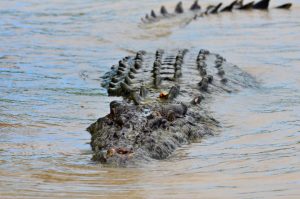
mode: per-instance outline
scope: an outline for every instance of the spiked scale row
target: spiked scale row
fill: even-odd
[[[153,64],[153,68],[152,72],[153,76],[153,84],[155,88],[158,88],[160,85],[162,80],[161,79],[161,71],[160,73],[161,69],[162,61],[162,56],[164,52],[161,50],[157,50],[155,56],[155,60]]]
[[[253,1],[245,4],[244,5],[243,0],[238,1],[238,0],[233,1],[232,3],[226,6],[222,7],[223,3],[220,3],[216,5],[209,5],[204,9],[198,4],[198,0],[195,0],[195,1],[188,10],[194,14],[193,18],[201,17],[205,15],[212,14],[216,14],[220,12],[230,12],[234,9],[241,10],[248,10],[252,9],[267,10],[269,6],[270,0],[262,0],[256,3]],[[174,13],[169,13],[166,8],[165,6],[161,6],[160,13],[160,15],[156,14],[154,10],[151,11],[150,15],[146,14],[144,18],[140,19],[145,23],[149,23],[156,22],[164,18],[174,17],[175,16],[179,14],[183,14],[184,10],[182,2],[180,1],[175,7]],[[283,9],[289,9],[292,5],[292,3],[286,3],[284,4],[276,7],[274,8]]]
[[[172,58],[169,61],[167,57],[165,63],[162,62],[163,55],[163,51],[159,50],[156,53],[155,61],[154,62],[152,72],[153,80],[153,84],[155,88],[159,88],[160,84],[161,86],[162,81],[175,81],[179,79],[182,75],[182,67],[184,59],[184,57],[187,52],[186,48],[185,50],[179,50],[175,58],[174,63],[172,63]]]
[[[200,50],[199,54],[198,54],[196,62],[197,68],[199,71],[202,78],[198,85],[201,91],[208,91],[209,84],[212,84],[214,80],[214,74],[209,74],[209,72],[207,72],[207,65],[205,61],[207,58],[208,55],[209,57],[210,52],[206,50]],[[215,62],[215,67],[217,70],[216,75],[218,75],[220,79],[220,83],[224,84],[224,86],[227,82],[227,80],[225,77],[225,71],[223,68],[224,64],[226,60],[221,56],[217,54],[215,56],[216,58],[214,64]]]
[[[209,52],[204,50],[200,50],[199,54],[198,54],[196,62],[197,66],[197,68],[200,72],[200,74],[202,78],[200,82],[198,83],[200,90],[205,91],[209,90],[208,89],[208,84],[212,83],[213,79],[213,76],[208,74],[207,73],[207,69],[206,71],[207,64],[205,63],[206,57],[209,53]]]
[[[187,49],[179,51],[174,59],[173,55],[163,61],[164,50],[157,50],[155,54],[155,58],[153,63],[153,67],[150,72],[149,69],[144,67],[149,63],[143,64],[144,57],[146,53],[144,51],[140,51],[136,54],[135,58],[130,57],[126,57],[119,61],[118,67],[113,67],[113,71],[111,77],[107,77],[110,79],[108,85],[108,94],[111,96],[122,96],[129,99],[134,100],[134,102],[138,104],[140,100],[139,97],[145,98],[148,92],[146,88],[159,89],[161,86],[162,82],[168,81],[169,82],[178,80],[182,75],[182,68],[184,57],[187,52]],[[147,75],[152,72],[152,85],[148,85],[149,79],[142,75]]]
[[[112,70],[106,78],[108,82],[106,86],[109,96],[119,96],[134,102],[136,105],[140,104],[144,101],[150,102],[155,101],[159,98],[171,100],[175,99],[179,94],[183,98],[191,100],[191,97],[196,97],[200,94],[205,95],[212,92],[230,92],[235,89],[238,85],[247,85],[246,79],[240,78],[239,74],[240,70],[227,62],[222,56],[210,52],[206,50],[200,50],[197,54],[194,50],[189,51],[185,49],[176,51],[166,52],[162,50],[157,50],[154,54],[140,50],[135,56],[126,57],[119,61],[117,66],[112,67]],[[233,82],[239,82],[239,84],[233,84]]]
[[[134,88],[133,87],[135,76],[142,67],[143,63],[143,57],[145,53],[144,51],[138,51],[134,59],[132,59],[129,57],[125,57],[124,59],[120,60],[118,65],[117,68],[112,68],[115,69],[114,74],[110,77],[110,81],[108,87],[108,94],[111,96],[123,96],[132,99],[138,103],[138,99],[135,97],[137,96]]]

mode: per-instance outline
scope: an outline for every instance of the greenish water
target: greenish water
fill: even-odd
[[[290,11],[271,9],[267,12],[259,11],[226,13],[199,19],[189,24],[184,24],[185,18],[165,20],[155,25],[140,25],[140,18],[152,9],[159,9],[162,1],[90,0],[61,0],[29,1],[1,0],[0,5],[0,198],[39,198],[44,197],[63,198],[67,197],[80,198],[235,198],[299,198],[300,174],[300,42],[300,1],[293,0],[294,6]],[[107,114],[109,102],[113,99],[107,97],[106,90],[100,87],[102,75],[122,57],[141,49],[153,51],[159,48],[172,49],[181,48],[205,48],[220,54],[228,60],[254,76],[261,84],[261,88],[253,90],[249,89],[233,95],[217,97],[209,108],[215,117],[222,122],[223,127],[218,135],[180,149],[171,157],[164,161],[154,161],[147,165],[136,168],[108,168],[90,161],[91,151],[89,144],[90,136],[84,129],[98,118]],[[177,1],[166,0],[164,4],[170,11]],[[272,1],[271,7],[278,5],[287,1]],[[193,2],[188,0],[183,2],[186,8]],[[209,1],[200,1],[204,6]]]

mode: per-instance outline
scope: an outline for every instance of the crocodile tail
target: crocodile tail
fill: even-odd
[[[263,10],[268,9],[269,4],[270,0],[262,0],[258,2],[253,5],[254,10],[255,9],[259,9]]]
[[[151,16],[154,18],[158,17],[157,16],[154,11],[153,9],[151,12]]]
[[[165,6],[162,6],[160,10],[160,13],[164,16],[166,16],[168,13],[167,8],[166,10]]]
[[[237,1],[238,0],[233,1],[230,5],[229,5],[225,7],[220,11],[222,12],[231,12],[234,6],[236,5]]]
[[[209,13],[213,14],[217,14],[219,9],[222,5],[222,3],[219,3],[218,5],[214,7],[212,11]]]
[[[290,8],[292,5],[292,3],[288,3],[281,5],[276,7],[276,8],[281,9],[290,9]]]
[[[183,5],[182,7],[182,2],[181,1],[176,5],[175,9],[175,13],[176,13],[180,14],[184,12]]]
[[[253,1],[251,2],[250,2],[244,5],[242,5],[237,9],[244,10],[248,10],[252,9],[255,2]]]
[[[195,1],[190,8],[190,10],[195,11],[196,10],[200,10],[201,8],[202,7],[198,4],[198,0],[195,0]]]

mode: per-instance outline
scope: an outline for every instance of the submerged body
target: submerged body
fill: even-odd
[[[155,8],[165,1],[73,1],[67,0],[53,1],[39,1],[33,0],[21,1],[0,0],[1,20],[1,100],[1,161],[1,198],[67,198],[103,198],[118,199],[130,197],[134,199],[169,198],[242,198],[296,198],[300,195],[299,184],[300,149],[299,145],[300,131],[299,121],[300,115],[300,59],[299,23],[300,13],[299,1],[292,1],[296,5],[289,11],[272,9],[268,12],[260,11],[226,13],[202,19],[183,28],[173,28],[181,25],[177,19],[167,19],[149,28],[137,28],[138,16],[143,16],[150,8]],[[131,168],[116,168],[90,161],[93,153],[89,144],[91,136],[85,130],[87,126],[109,113],[109,102],[114,99],[107,96],[107,89],[99,88],[101,77],[121,58],[143,48],[154,53],[158,46],[172,49],[182,46],[186,48],[202,47],[218,53],[256,78],[262,85],[257,89],[243,89],[237,93],[219,95],[211,100],[203,100],[202,104],[222,125],[215,136],[202,139],[200,143],[185,145],[179,148],[167,159],[160,161],[152,160],[146,164]],[[165,6],[172,13],[170,2],[175,2],[168,0]],[[274,6],[289,1],[271,1]],[[186,12],[189,6],[188,1],[182,1]],[[204,11],[205,7],[204,1],[199,1]]]
[[[93,160],[111,164],[120,165],[153,159],[165,159],[179,146],[201,139],[204,135],[213,135],[219,124],[208,112],[204,104],[214,96],[218,94],[235,92],[243,88],[256,86],[255,80],[232,64],[227,63],[225,59],[217,54],[213,54],[206,50],[202,50],[198,53],[186,50],[180,50],[176,53],[170,53],[159,50],[154,54],[143,51],[138,52],[135,57],[126,57],[119,62],[118,66],[113,66],[111,71],[104,76],[104,85],[107,89],[110,96],[122,96],[124,101],[112,101],[110,107],[110,113],[93,124],[88,129],[92,136],[91,145],[94,152]]]

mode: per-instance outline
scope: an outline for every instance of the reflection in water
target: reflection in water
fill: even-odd
[[[299,64],[300,42],[299,2],[294,1],[295,6],[291,11],[273,10],[266,12],[259,11],[226,13],[199,19],[186,25],[186,18],[167,20],[157,24],[144,26],[139,23],[139,18],[153,8],[158,9],[161,1],[69,1],[65,0],[36,2],[31,0],[22,3],[14,0],[2,0],[0,4],[0,94],[0,191],[2,197],[62,197],[72,195],[79,198],[86,197],[123,198],[127,196],[134,198],[234,198],[298,198],[300,179],[299,143],[300,125]],[[91,162],[90,138],[85,128],[99,117],[107,114],[109,101],[104,89],[100,88],[100,78],[119,58],[141,49],[153,51],[157,48],[205,48],[217,52],[253,75],[261,82],[261,88],[217,97],[209,108],[223,126],[218,135],[180,149],[166,161],[155,161],[137,168],[111,168]],[[165,0],[165,5],[170,9],[176,3],[172,0]]]

